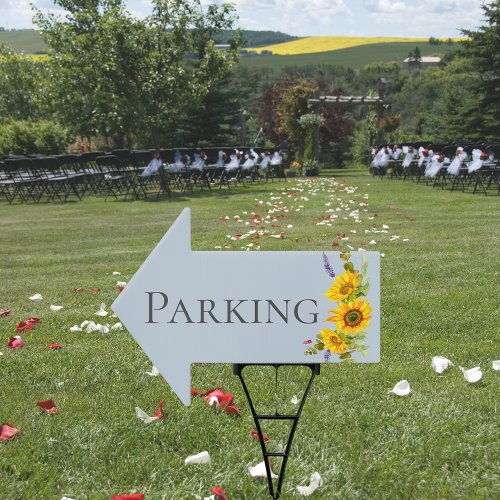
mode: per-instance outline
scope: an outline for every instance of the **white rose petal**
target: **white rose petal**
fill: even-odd
[[[411,391],[410,385],[408,381],[406,380],[402,380],[395,385],[393,389],[389,391],[399,396],[407,396]]]
[[[98,327],[95,322],[91,321],[86,325],[86,332],[89,333],[90,333],[97,330],[98,328]]]
[[[3,352],[0,352],[0,356],[3,356]]]
[[[123,326],[122,323],[118,322],[111,326],[111,330],[119,330],[117,331],[123,330]]]
[[[41,294],[37,293],[36,294],[30,297],[29,299],[34,302],[40,302],[43,298]]]
[[[81,328],[85,328],[90,322],[89,320],[86,320],[82,322],[80,326]]]
[[[209,464],[211,460],[210,456],[208,451],[203,451],[195,455],[192,455],[188,456],[185,460],[185,464]]]
[[[260,463],[253,467],[249,467],[248,469],[251,476],[255,478],[263,477],[266,478],[267,474],[265,465],[264,461],[260,462]],[[271,471],[271,477],[273,478],[277,478],[278,476]]]
[[[104,317],[108,315],[108,313],[109,312],[105,311],[105,307],[106,307],[104,303],[103,302],[100,306],[99,312],[98,310],[95,314],[101,317]]]
[[[480,381],[482,377],[482,375],[481,368],[478,366],[467,370],[462,367],[459,368],[462,372],[466,381],[470,383],[474,383]]]
[[[152,367],[152,371],[151,372],[147,372],[146,370],[145,374],[147,374],[149,376],[154,377],[158,376],[160,373],[158,369],[153,365]]]
[[[492,366],[493,370],[498,371],[500,370],[500,360],[495,360],[493,361],[492,362]]]
[[[305,496],[309,496],[314,493],[317,489],[323,485],[323,480],[318,472],[314,472],[310,479],[310,484],[307,486],[297,486],[297,490],[300,495]]]
[[[58,311],[62,309],[63,307],[64,306],[51,305],[50,308],[53,311]]]
[[[99,324],[96,325],[98,331],[101,333],[109,333],[110,330],[108,326],[103,325]]]
[[[127,282],[123,281],[117,281],[116,284],[118,287],[125,287],[127,284]]]
[[[75,325],[70,328],[70,332],[78,332],[82,331],[82,327],[77,326],[79,325]]]
[[[299,402],[298,398],[295,394],[291,399],[291,403],[295,405],[297,405]]]
[[[436,356],[432,358],[432,360],[431,365],[435,372],[439,374],[442,374],[445,370],[451,366],[453,366],[453,363],[448,359],[440,356]]]
[[[112,274],[113,276],[117,276],[121,275],[121,273],[116,271],[115,270]]]
[[[147,415],[141,408],[137,407],[135,407],[136,416],[146,424],[148,424],[158,420],[161,417],[151,416]]]

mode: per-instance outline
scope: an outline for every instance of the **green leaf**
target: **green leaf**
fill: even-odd
[[[344,268],[346,271],[350,271],[350,272],[354,273],[354,266],[352,262],[348,262],[344,264]]]

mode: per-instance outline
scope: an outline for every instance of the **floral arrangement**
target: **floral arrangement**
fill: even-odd
[[[480,159],[484,161],[485,160],[489,160],[489,154],[485,152],[482,152],[480,156]]]
[[[344,275],[336,276],[327,256],[323,252],[323,266],[329,277],[334,279],[330,287],[324,294],[329,300],[336,303],[333,309],[327,311],[332,314],[324,320],[328,325],[317,334],[315,344],[311,339],[303,342],[308,346],[304,355],[316,355],[320,350],[324,352],[324,361],[329,361],[332,354],[338,354],[341,362],[353,361],[352,357],[353,353],[358,352],[365,356],[368,348],[366,341],[367,330],[371,319],[371,303],[365,299],[370,286],[367,271],[368,264],[363,258],[361,272],[354,268],[354,264],[349,261],[352,254],[342,253],[341,258],[344,262]]]
[[[304,160],[303,165],[303,170],[306,176],[315,176],[319,175],[319,163],[315,160],[307,159],[309,160]]]

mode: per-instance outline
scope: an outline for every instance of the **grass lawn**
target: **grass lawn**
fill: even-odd
[[[112,494],[142,492],[149,499],[192,498],[192,493],[208,497],[213,486],[220,485],[230,499],[267,499],[267,482],[250,478],[247,467],[262,461],[259,444],[248,435],[254,426],[244,395],[230,365],[193,365],[191,385],[203,391],[217,386],[234,393],[242,418],[216,413],[199,397],[186,409],[161,378],[144,375],[152,365],[126,330],[103,333],[70,332],[70,327],[87,319],[112,323],[118,320],[93,316],[103,302],[108,309],[117,294],[116,280],[128,281],[185,206],[192,207],[193,249],[232,251],[252,243],[264,250],[331,250],[334,241],[340,250],[364,248],[386,254],[381,260],[381,363],[374,365],[323,365],[305,407],[288,465],[282,498],[294,498],[296,485],[307,484],[312,473],[318,471],[325,481],[315,498],[493,498],[499,496],[497,407],[500,374],[492,370],[491,361],[500,358],[498,338],[499,197],[444,191],[414,183],[373,178],[360,171],[335,171],[336,179],[346,183],[335,186],[330,179],[299,180],[173,197],[172,202],[110,201],[94,198],[67,204],[13,205],[0,202],[0,309],[11,308],[12,315],[0,318],[0,423],[8,422],[23,431],[9,442],[0,442],[0,494],[1,498],[109,499]],[[299,375],[281,376],[277,391],[271,375],[260,369],[252,373],[252,386],[262,395],[259,407],[270,406],[269,399],[276,391],[280,408],[288,405],[292,394],[299,394]],[[286,237],[237,240],[229,237],[242,232],[251,212],[264,213],[277,202],[287,217],[267,230]],[[22,336],[26,345],[21,349],[6,348],[17,322],[32,315],[40,317],[42,322]],[[134,415],[135,406],[153,415],[161,399],[165,400],[165,418],[146,426]],[[437,354],[451,359],[455,365],[439,377],[431,368],[431,358]],[[481,365],[484,379],[476,384],[467,384],[457,366],[470,368]],[[208,449],[213,460],[210,465],[184,466],[185,457]],[[401,379],[409,380],[413,392],[406,398],[387,393]],[[60,412],[52,416],[35,406],[37,400],[53,399]],[[277,449],[282,443],[284,428],[264,428]],[[328,209],[340,215],[331,225],[320,224]],[[44,301],[34,304],[28,297],[41,292]],[[63,345],[58,351],[46,347],[52,341]],[[231,270],[221,270],[221,279],[232,276]],[[59,312],[49,310],[51,304],[64,306]],[[359,208],[359,223],[349,214]]]

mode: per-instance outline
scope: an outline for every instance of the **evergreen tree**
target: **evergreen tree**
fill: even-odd
[[[470,58],[479,75],[476,91],[477,104],[475,114],[479,113],[482,119],[478,120],[476,115],[473,122],[480,123],[482,135],[486,138],[496,139],[500,138],[500,0],[496,0],[482,6],[485,16],[486,25],[481,27],[477,31],[467,30],[461,32],[469,38],[463,43],[466,55]]]

